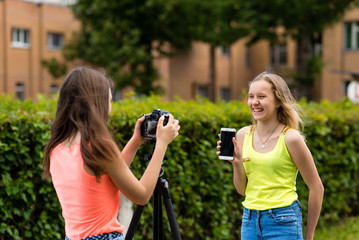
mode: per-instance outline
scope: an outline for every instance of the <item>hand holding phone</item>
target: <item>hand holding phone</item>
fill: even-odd
[[[235,138],[236,129],[234,128],[221,128],[220,133],[221,142],[221,146],[219,150],[220,151],[219,158],[219,159],[224,160],[233,160],[234,150],[234,145],[232,139],[234,136]]]

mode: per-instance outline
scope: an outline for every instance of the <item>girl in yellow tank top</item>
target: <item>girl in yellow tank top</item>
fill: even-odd
[[[237,192],[245,197],[241,233],[243,239],[249,240],[254,239],[303,239],[302,230],[302,220],[301,209],[296,191],[296,178],[298,169],[309,189],[307,229],[305,239],[309,240],[314,238],[314,233],[320,213],[324,191],[323,186],[312,157],[303,137],[299,131],[299,126],[303,124],[300,115],[301,109],[294,99],[285,81],[276,74],[264,72],[249,83],[249,89],[247,97],[248,105],[252,115],[253,125],[241,128],[233,139],[235,147],[235,155],[232,161],[234,175],[233,179]],[[218,154],[220,153],[220,140],[217,144]]]

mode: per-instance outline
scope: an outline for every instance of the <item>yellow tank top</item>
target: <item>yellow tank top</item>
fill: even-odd
[[[267,153],[261,153],[257,152],[252,148],[254,127],[250,127],[250,128],[245,135],[243,146],[243,152],[244,166],[248,181],[245,194],[245,199],[242,204],[245,207],[252,210],[264,210],[288,206],[298,199],[298,196],[296,192],[296,180],[298,171],[289,154],[285,142],[285,136],[289,128],[285,127],[280,135],[277,143],[273,150]]]

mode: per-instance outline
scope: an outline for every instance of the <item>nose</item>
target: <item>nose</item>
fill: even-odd
[[[257,97],[254,97],[252,100],[252,104],[257,105],[259,102]]]

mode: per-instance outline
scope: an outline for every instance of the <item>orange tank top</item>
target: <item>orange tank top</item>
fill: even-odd
[[[66,236],[72,240],[82,239],[91,236],[112,232],[118,232],[122,233],[125,227],[119,223],[117,218],[119,209],[120,193],[118,189],[113,183],[107,174],[101,176],[100,183],[96,182],[96,177],[88,174],[84,167],[84,163],[80,149],[80,142],[71,148],[68,148],[60,144],[52,151],[50,159],[50,170],[52,181],[62,208],[62,214],[65,220],[65,228]]]

